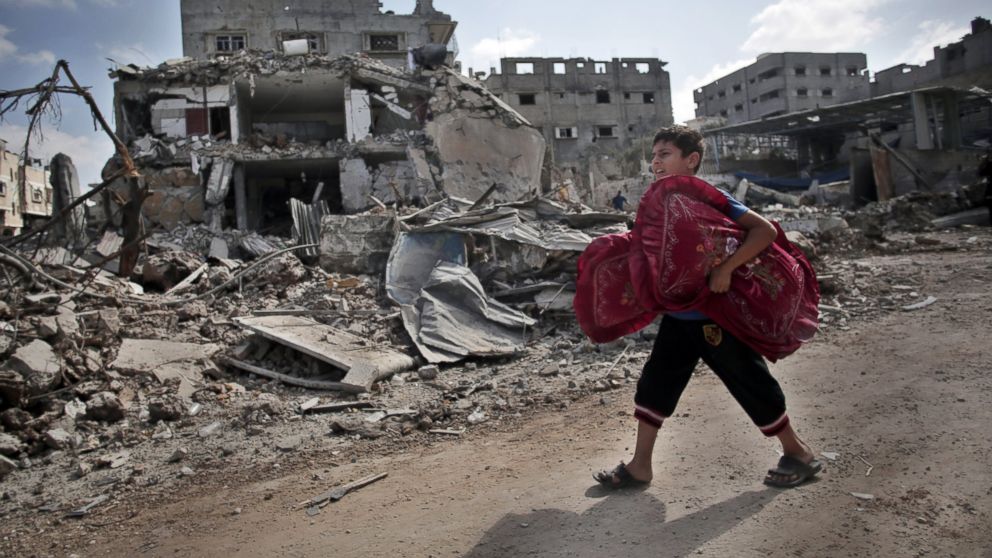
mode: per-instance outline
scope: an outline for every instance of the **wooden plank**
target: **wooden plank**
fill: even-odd
[[[893,198],[895,190],[892,178],[891,166],[889,153],[873,144],[870,148],[870,152],[872,163],[872,168],[876,186],[876,191],[877,201],[887,201]]]
[[[206,271],[210,266],[207,264],[202,264],[198,269],[191,273],[179,283],[165,293],[166,296],[180,293],[190,288]]]

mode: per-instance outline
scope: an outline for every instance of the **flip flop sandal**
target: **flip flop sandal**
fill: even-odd
[[[808,464],[798,459],[788,456],[782,456],[775,469],[768,470],[769,475],[764,480],[764,484],[778,488],[794,488],[813,478],[818,473],[822,470],[822,464],[815,459]],[[783,480],[775,478],[771,475],[777,475],[781,477],[789,477],[791,480]]]
[[[622,461],[618,466],[611,471],[601,471],[594,474],[593,478],[603,486],[610,489],[620,489],[628,487],[649,485],[649,481],[644,481],[634,478],[627,469]]]

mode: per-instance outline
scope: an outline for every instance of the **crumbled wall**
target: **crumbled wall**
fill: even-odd
[[[327,272],[353,274],[378,274],[384,272],[395,234],[393,226],[394,218],[389,215],[363,214],[361,215],[330,215],[323,218],[321,224],[320,266]]]

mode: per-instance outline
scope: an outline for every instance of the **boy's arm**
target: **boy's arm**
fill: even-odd
[[[737,223],[747,231],[745,239],[742,245],[731,257],[711,271],[709,281],[710,290],[715,293],[724,293],[729,290],[732,274],[734,270],[756,257],[766,248],[773,243],[777,236],[777,231],[771,223],[753,211],[749,211],[737,219]]]

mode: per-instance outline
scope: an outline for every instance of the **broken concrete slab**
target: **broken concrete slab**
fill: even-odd
[[[7,433],[0,433],[0,455],[11,456],[15,456],[22,451],[26,446],[21,440]]]
[[[964,225],[990,226],[990,211],[986,208],[977,208],[971,210],[941,217],[933,220],[932,221],[933,226],[938,229],[957,227]]]
[[[124,339],[115,361],[111,364],[112,368],[126,374],[151,374],[160,382],[164,383],[175,378],[179,379],[178,395],[182,397],[190,397],[195,390],[195,385],[203,381],[202,371],[207,367],[203,364],[219,351],[219,346],[212,344],[198,344],[156,340]]]
[[[234,322],[245,329],[346,371],[341,383],[363,391],[370,389],[373,383],[413,367],[414,362],[411,357],[392,348],[370,346],[367,339],[302,317],[290,316],[265,316],[267,317],[235,318]]]
[[[20,374],[25,383],[26,395],[31,396],[44,394],[56,388],[61,382],[61,365],[60,361],[49,344],[40,340],[36,340],[16,350],[6,364],[9,369]]]
[[[0,455],[0,480],[2,480],[12,472],[18,469],[17,463],[10,459],[5,456]]]

